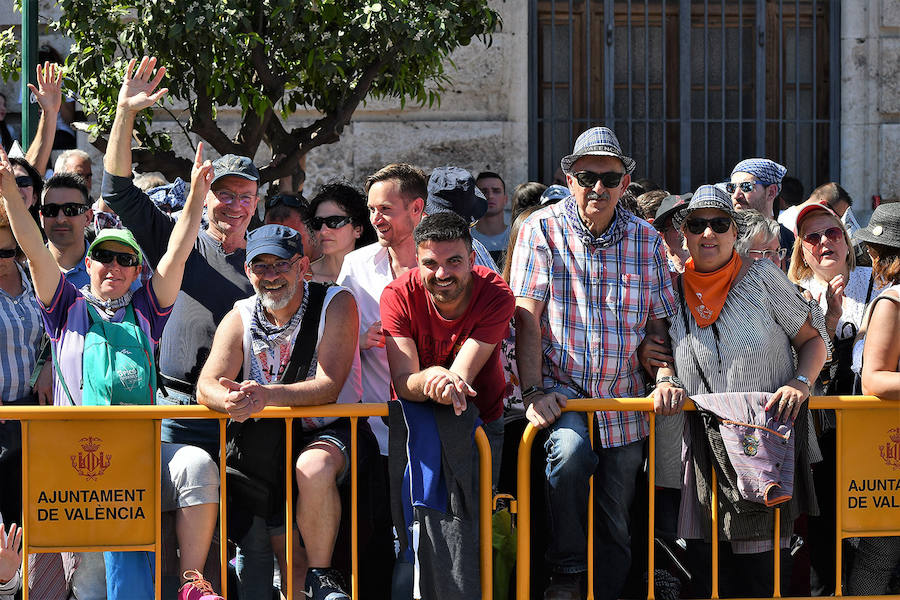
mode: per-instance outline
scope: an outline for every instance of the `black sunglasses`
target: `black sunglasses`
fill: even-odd
[[[55,218],[61,210],[64,216],[69,217],[77,216],[85,213],[89,208],[87,205],[78,203],[66,203],[62,204],[45,204],[40,207],[40,212],[44,217]]]
[[[6,259],[15,257],[17,253],[17,248],[12,248],[10,249],[0,249],[0,259]]]
[[[303,210],[308,208],[308,203],[300,197],[289,194],[280,194],[266,199],[265,207],[267,210],[281,204],[293,208]]]
[[[690,233],[697,235],[702,234],[709,226],[716,234],[722,234],[728,231],[732,224],[732,220],[728,217],[718,217],[710,219],[691,218],[686,221],[685,225]]]
[[[135,254],[127,252],[117,252],[100,248],[94,248],[90,254],[91,258],[105,265],[112,263],[114,259],[121,267],[133,267],[140,264],[139,257]]]
[[[331,229],[337,229],[342,227],[347,224],[352,222],[351,216],[333,215],[326,217],[315,217],[311,219],[310,224],[313,229],[317,231],[321,230],[322,226],[324,225]]]
[[[15,177],[17,187],[23,188],[28,187],[33,187],[33,182],[30,176],[25,175],[23,176],[17,176]]]
[[[626,173],[620,172],[613,172],[597,173],[590,171],[579,171],[572,174],[580,186],[586,188],[593,188],[599,180],[603,184],[604,188],[614,188],[618,186]]]

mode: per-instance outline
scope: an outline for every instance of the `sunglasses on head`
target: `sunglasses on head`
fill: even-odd
[[[31,187],[33,186],[33,182],[30,176],[25,175],[23,176],[17,176],[15,177],[17,187],[22,188]]]
[[[732,194],[739,188],[745,194],[752,192],[756,184],[767,185],[763,182],[758,180],[748,181],[737,183],[728,182],[724,184],[725,189],[727,193]]]
[[[259,276],[268,275],[269,273],[278,274],[283,274],[289,271],[291,267],[299,258],[292,260],[280,260],[273,263],[254,262],[249,265],[251,272]]]
[[[837,226],[827,228],[823,231],[811,232],[803,236],[803,241],[809,245],[814,246],[819,244],[823,237],[827,237],[827,239],[833,242],[836,242],[843,239],[843,231]]]
[[[614,188],[618,186],[626,173],[620,172],[612,172],[598,173],[590,171],[581,171],[572,173],[572,174],[580,186],[586,188],[593,188],[599,180],[602,183],[604,188]]]
[[[313,229],[317,231],[321,230],[323,225],[327,226],[330,229],[337,229],[342,227],[347,224],[352,222],[351,216],[333,215],[326,217],[315,217],[311,219],[310,224]]]
[[[709,227],[714,232],[718,234],[722,234],[728,231],[732,224],[732,219],[728,217],[716,217],[711,219],[691,218],[686,221],[685,226],[690,233],[697,235],[701,234]]]
[[[17,253],[17,248],[12,248],[10,249],[0,249],[0,259],[7,259],[15,257]]]
[[[94,248],[90,254],[91,259],[99,262],[105,265],[111,263],[115,260],[121,267],[131,267],[139,265],[139,258],[136,254],[125,252],[117,252],[100,248]]]
[[[304,209],[308,207],[308,203],[303,199],[297,196],[289,194],[280,194],[266,199],[265,207],[267,210],[280,204],[297,209]]]
[[[45,204],[40,207],[39,211],[44,217],[55,218],[61,210],[65,217],[74,217],[85,213],[89,209],[88,205],[76,203],[66,203],[62,204]]]

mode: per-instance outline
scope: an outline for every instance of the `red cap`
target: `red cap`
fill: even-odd
[[[801,205],[796,218],[794,230],[795,235],[799,235],[800,226],[804,218],[817,211],[822,211],[832,216],[840,222],[841,221],[840,216],[831,209],[828,205],[823,202],[808,201]]]

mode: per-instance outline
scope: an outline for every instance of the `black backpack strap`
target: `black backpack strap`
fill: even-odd
[[[308,371],[318,340],[318,327],[327,291],[329,285],[311,282],[307,285],[309,296],[305,313],[301,321],[300,328],[297,336],[286,368],[278,382],[284,384],[293,383],[303,378]]]

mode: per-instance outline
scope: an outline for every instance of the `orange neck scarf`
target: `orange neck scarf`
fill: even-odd
[[[733,252],[731,259],[722,267],[712,272],[704,273],[696,271],[692,257],[686,262],[683,278],[685,301],[699,327],[704,328],[716,321],[724,305],[729,291],[741,268],[741,262],[736,252]]]

